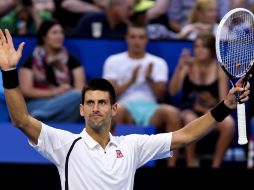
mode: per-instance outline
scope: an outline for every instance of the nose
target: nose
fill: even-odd
[[[93,107],[93,112],[98,112],[99,110],[99,104],[97,103],[95,103]]]

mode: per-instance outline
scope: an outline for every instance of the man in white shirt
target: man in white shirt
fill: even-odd
[[[84,117],[86,128],[79,134],[75,134],[62,130],[53,128],[42,123],[29,115],[26,107],[25,102],[19,87],[18,74],[16,67],[21,56],[24,44],[22,42],[16,52],[12,42],[12,38],[8,30],[5,30],[5,36],[0,29],[0,66],[2,74],[4,90],[10,116],[14,125],[18,128],[28,137],[31,144],[44,156],[53,162],[58,169],[60,175],[62,188],[63,190],[100,189],[123,190],[129,190],[133,189],[134,177],[136,169],[140,167],[150,160],[163,158],[171,156],[171,150],[178,149],[199,139],[215,128],[217,122],[222,121],[237,105],[235,94],[241,93],[240,100],[245,103],[248,99],[249,91],[249,82],[245,89],[240,87],[243,83],[242,78],[229,92],[226,99],[203,116],[190,123],[183,128],[174,132],[151,135],[132,135],[117,137],[110,134],[111,123],[112,119],[116,114],[118,105],[115,102],[115,91],[111,84],[105,79],[94,79],[82,90],[82,103],[80,106],[80,114]]]
[[[129,124],[136,124],[142,126],[152,125],[165,132],[171,132],[180,129],[180,115],[179,111],[176,107],[166,104],[158,104],[159,101],[163,101],[166,95],[168,78],[168,66],[165,60],[159,57],[146,52],[146,46],[148,42],[148,34],[145,26],[141,25],[129,25],[127,31],[126,40],[128,48],[126,52],[119,53],[108,57],[104,64],[103,77],[108,80],[109,80],[116,90],[118,103],[121,104],[116,119],[116,123]],[[168,166],[175,166],[177,156],[175,151],[173,159],[168,159]]]

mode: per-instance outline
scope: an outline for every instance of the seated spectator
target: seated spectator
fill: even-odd
[[[12,10],[5,15],[1,18],[0,19],[0,24],[2,28],[7,28],[12,34],[21,35],[34,35],[40,26],[41,23],[45,20],[49,20],[53,19],[54,5],[54,4],[53,0],[49,0],[43,1],[44,2],[33,0],[35,1],[22,1],[22,3],[17,3],[13,10]]]
[[[71,34],[72,33],[80,18],[84,15],[88,13],[100,13],[105,11],[107,5],[109,0],[56,0],[58,1],[57,6],[57,10],[55,16],[60,23],[61,23],[67,32],[67,34]]]
[[[220,19],[222,19],[223,16],[229,11],[236,8],[240,8],[251,9],[251,6],[254,2],[253,0],[220,0],[219,3],[220,8],[219,11],[220,11],[219,14]]]
[[[189,20],[187,25],[183,27],[180,33],[179,34],[179,38],[183,39],[194,40],[197,36],[199,34],[203,32],[211,32],[215,35],[216,35],[217,27],[218,27],[217,20],[217,4],[215,0],[197,0],[189,16]]]
[[[184,26],[188,24],[187,22],[188,20],[188,16],[190,13],[195,4],[195,1],[197,0],[170,0],[170,5],[168,8],[168,14],[167,12],[168,20],[169,28],[170,28],[177,33],[181,31]]]
[[[194,42],[194,58],[190,54],[190,50],[184,49],[178,63],[169,86],[169,93],[173,96],[182,91],[181,105],[182,109],[181,116],[184,125],[203,115],[225,97],[229,87],[229,83],[227,77],[216,62],[215,55],[215,40],[213,35],[210,33],[208,34],[200,34]],[[216,129],[220,133],[216,144],[215,151],[212,163],[212,167],[216,168],[221,166],[225,153],[229,147],[234,136],[234,127],[235,123],[233,117],[229,115],[226,119],[219,123]],[[186,147],[186,156],[187,166],[191,167],[196,166],[195,157],[195,144]]]
[[[75,27],[74,35],[86,37],[93,37],[114,38],[124,38],[125,34],[126,34],[127,24],[129,24],[130,20],[130,16],[132,15],[133,11],[134,0],[109,0],[107,8],[105,12],[101,13],[92,13],[84,15],[79,21],[76,28]]]
[[[118,101],[121,106],[119,108],[115,119],[116,123],[129,124],[135,124],[143,126],[153,125],[159,129],[167,132],[176,130],[180,127],[179,112],[177,108],[166,104],[158,104],[159,101],[163,101],[166,93],[166,84],[168,80],[168,70],[167,63],[161,58],[144,51],[148,42],[148,38],[146,28],[145,26],[139,26],[129,25],[126,39],[128,47],[128,51],[113,55],[112,55],[105,61],[103,73],[103,77],[110,81],[115,88],[118,96]],[[168,166],[175,166],[176,156],[168,161]]]
[[[27,101],[27,107],[32,116],[43,121],[66,122],[78,122],[81,118],[79,111],[80,99],[81,101],[80,92],[85,83],[84,69],[77,59],[72,55],[68,51],[63,45],[64,39],[64,32],[62,27],[57,21],[44,21],[38,31],[38,44],[35,48],[31,56],[28,57],[25,62],[22,63],[19,74],[20,78],[20,83],[21,89]]]

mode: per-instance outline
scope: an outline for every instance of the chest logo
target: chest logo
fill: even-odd
[[[120,151],[122,150],[116,150],[116,154],[117,158],[122,158],[123,156],[122,152]]]

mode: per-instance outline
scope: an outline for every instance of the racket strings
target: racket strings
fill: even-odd
[[[238,77],[244,75],[249,65],[252,61],[254,57],[254,45],[253,41],[254,37],[254,24],[253,19],[251,15],[245,12],[238,12],[233,14],[229,17],[224,25],[223,31],[221,34],[221,38],[220,45],[221,57],[224,68],[232,75]]]

